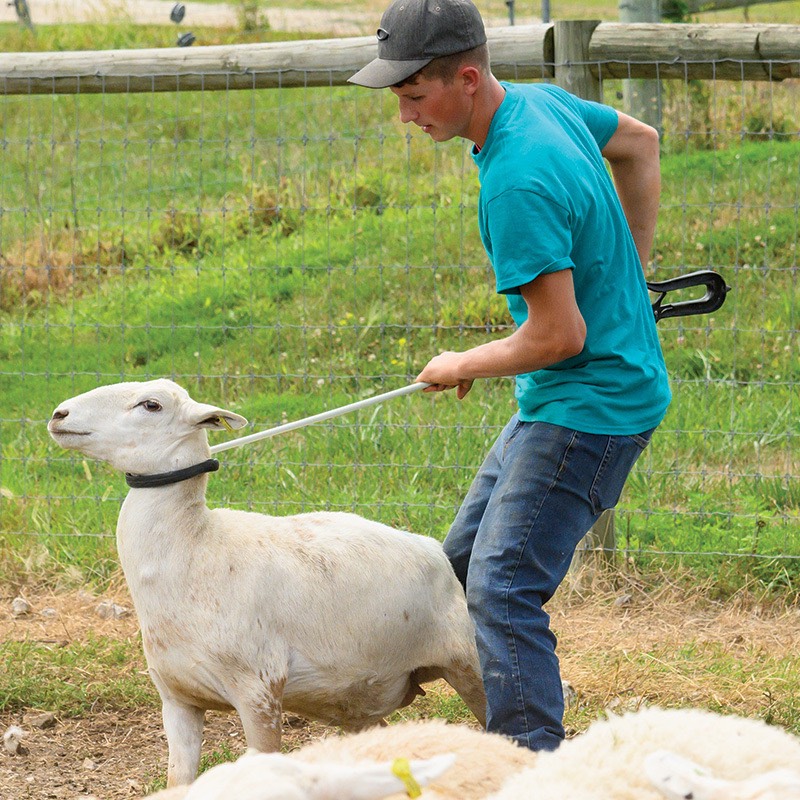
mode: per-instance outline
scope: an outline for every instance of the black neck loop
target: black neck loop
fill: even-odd
[[[220,467],[219,461],[215,459],[209,459],[205,461],[186,468],[164,473],[149,475],[142,475],[125,473],[126,483],[132,488],[155,488],[181,482],[204,473],[216,472]]]

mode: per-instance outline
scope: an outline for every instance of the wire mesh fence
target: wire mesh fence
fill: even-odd
[[[0,96],[0,443],[0,528],[5,547],[92,564],[110,559],[124,480],[107,468],[61,451],[47,436],[45,422],[59,401],[100,384],[171,376],[200,400],[220,404],[247,416],[256,431],[407,384],[435,352],[466,347],[510,331],[511,319],[495,291],[475,220],[479,186],[468,148],[458,140],[435,145],[420,130],[400,124],[392,94],[334,85],[209,91],[20,94]],[[662,321],[658,326],[675,394],[670,412],[630,478],[617,513],[617,544],[634,556],[750,556],[790,569],[800,555],[800,491],[798,459],[797,251],[800,198],[799,83],[688,79],[660,81],[663,189],[656,245],[647,276],[658,281],[703,267],[718,270],[733,288],[724,307],[711,316]],[[512,386],[506,379],[480,382],[467,398],[412,396],[228,453],[209,485],[209,502],[279,514],[322,509],[351,510],[410,530],[443,536],[487,448],[514,409]],[[603,100],[622,110],[629,87],[617,72],[603,83]]]

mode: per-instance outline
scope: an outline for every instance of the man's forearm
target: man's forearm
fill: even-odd
[[[491,341],[462,352],[446,352],[432,359],[419,378],[428,382],[456,384],[460,380],[511,376],[545,368],[575,355],[582,350],[585,330],[570,336],[564,335],[537,335],[524,325],[508,337]]]
[[[659,204],[660,188],[660,172],[658,161],[633,169],[612,165],[612,171],[618,195],[631,231],[642,266],[646,266],[650,258],[653,245]]]
[[[643,267],[648,263],[653,245],[661,186],[660,168],[659,137],[656,129],[618,111],[619,122],[617,130],[603,149],[602,154],[609,162],[616,190],[633,237],[639,257]]]

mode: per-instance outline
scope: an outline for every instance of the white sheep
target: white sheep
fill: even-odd
[[[421,788],[450,767],[454,759],[453,755],[442,755],[423,761],[408,762],[400,759],[384,764],[367,763],[342,765],[335,763],[306,764],[277,753],[266,754],[251,750],[235,762],[219,765],[200,776],[191,786],[168,789],[151,796],[147,800],[378,800],[402,792],[404,797],[419,796]]]
[[[800,739],[779,728],[754,719],[722,715],[699,709],[668,710],[657,708],[646,709],[593,723],[586,732],[565,742],[554,752],[540,754],[535,765],[511,777],[500,791],[487,800],[633,800],[693,799],[698,800],[800,800]]]
[[[454,757],[453,767],[434,780],[422,796],[430,800],[480,800],[500,788],[508,777],[536,762],[536,754],[505,737],[476,730],[462,724],[449,724],[442,720],[402,722],[345,736],[330,736],[307,745],[285,756],[273,754],[273,761],[251,761],[244,757],[239,760],[241,772],[237,774],[257,783],[256,775],[261,777],[261,786],[273,786],[273,773],[282,760],[316,766],[321,776],[334,775],[333,765],[354,769],[349,779],[337,782],[336,800],[349,800],[362,777],[358,770],[366,764],[372,764],[379,774],[385,774],[385,765],[402,758],[414,764],[429,758],[450,755]],[[152,796],[147,800],[185,800],[191,797],[189,787],[173,788]],[[401,800],[407,797],[404,787],[397,786],[389,794],[391,800]],[[267,800],[257,793],[252,795],[253,800]],[[285,765],[283,776],[285,780],[291,768]],[[217,800],[217,796],[209,793],[208,800]],[[219,765],[208,772],[221,770]],[[219,798],[232,796],[220,793]],[[237,795],[237,800],[244,800],[244,796]]]
[[[456,756],[455,766],[435,782],[424,796],[441,800],[481,800],[499,788],[508,777],[536,763],[537,754],[504,736],[477,730],[462,724],[450,724],[442,720],[433,719],[422,721],[409,721],[346,736],[331,736],[309,744],[291,754],[293,758],[307,762],[357,763],[367,760],[378,762],[389,761],[398,757],[409,759],[421,759],[452,753]]]
[[[454,753],[455,764],[420,795],[431,800],[445,798],[500,800],[727,800],[798,800],[800,796],[800,740],[783,730],[754,719],[721,715],[697,709],[667,710],[652,708],[593,723],[586,732],[564,742],[556,752],[532,754],[495,735],[429,722],[398,726],[314,744],[287,756],[274,755],[270,762],[239,759],[237,773],[242,786],[256,787],[251,793],[226,791],[222,774],[205,780],[206,794],[193,794],[194,786],[155,795],[152,800],[267,800],[285,796],[272,794],[266,789],[281,779],[300,793],[284,797],[300,800],[355,800],[370,783],[358,767],[387,771],[374,760]],[[290,764],[301,760],[318,769],[309,774]],[[318,775],[315,793],[308,791],[307,774]],[[353,770],[348,776],[336,772],[337,764]],[[496,793],[490,786],[506,778]]]
[[[645,759],[645,769],[651,784],[670,800],[749,800],[786,800],[800,798],[800,772],[783,768],[755,775],[743,780],[727,780],[719,779],[698,764],[669,751],[659,751],[653,753]]]
[[[185,390],[170,380],[107,385],[60,403],[47,426],[53,438],[64,447],[104,461],[125,472],[131,489],[121,507],[117,527],[117,548],[139,621],[150,674],[159,692],[169,749],[168,786],[188,783],[197,775],[206,709],[235,709],[242,721],[248,746],[265,753],[279,750],[283,710],[355,731],[379,723],[385,715],[413,700],[420,684],[443,676],[483,723],[485,702],[472,627],[463,592],[438,542],[345,513],[317,513],[278,517],[227,509],[210,510],[205,503],[206,473],[218,466],[209,457],[207,429],[240,428],[247,423],[239,414],[193,401]]]

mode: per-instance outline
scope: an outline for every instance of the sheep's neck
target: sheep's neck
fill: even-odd
[[[205,500],[205,491],[208,479],[205,474],[176,484],[155,488],[131,489],[122,505],[117,526],[117,544],[121,563],[129,584],[137,584],[166,569],[180,569],[181,563],[190,559],[198,538],[206,531],[208,510]]]

